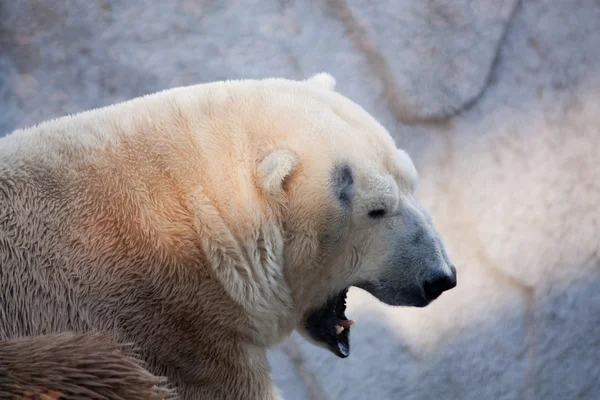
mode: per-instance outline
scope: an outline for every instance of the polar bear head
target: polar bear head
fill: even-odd
[[[296,329],[309,340],[330,350],[341,358],[349,355],[349,329],[352,322],[345,317],[346,294],[350,286],[362,288],[387,305],[424,307],[456,284],[456,270],[447,255],[442,239],[436,230],[428,213],[418,203],[414,195],[418,181],[418,174],[408,154],[397,147],[389,133],[363,109],[334,90],[335,80],[329,74],[322,73],[294,85],[291,91],[287,89],[270,105],[272,125],[269,136],[260,140],[268,149],[258,164],[258,176],[267,196],[285,205],[282,217],[285,236],[284,271],[298,314]]]

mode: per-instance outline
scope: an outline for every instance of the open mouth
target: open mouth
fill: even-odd
[[[350,327],[355,321],[348,320],[345,315],[348,287],[338,294],[332,297],[320,308],[310,314],[306,321],[306,329],[313,339],[325,345],[328,349],[341,358],[346,358],[350,353],[350,346],[349,339]]]

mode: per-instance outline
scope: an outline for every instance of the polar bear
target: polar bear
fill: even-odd
[[[313,343],[341,357],[349,356],[351,321],[344,315],[348,287],[360,287],[388,305],[423,307],[456,285],[456,271],[428,214],[415,199],[418,174],[407,152],[397,148],[388,131],[361,107],[336,91],[334,78],[325,72],[304,80],[270,79],[213,82],[171,89],[110,106],[56,119],[27,129],[18,130],[0,140],[0,295],[2,299],[0,339],[69,331],[81,333],[95,331],[109,334],[116,342],[134,342],[151,373],[168,377],[182,399],[277,399],[281,396],[272,382],[266,352],[296,330]]]

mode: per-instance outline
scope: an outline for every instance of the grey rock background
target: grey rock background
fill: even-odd
[[[0,3],[0,134],[54,117],[120,101],[173,86],[230,78],[280,76],[300,79],[325,69],[338,79],[338,89],[374,114],[414,158],[422,178],[419,195],[445,237],[459,274],[459,286],[425,309],[391,309],[359,290],[351,290],[348,314],[357,320],[352,332],[353,352],[343,361],[295,336],[270,354],[274,377],[287,399],[600,399],[600,77],[600,2],[596,0],[378,0],[245,0],[241,1],[173,0],[168,2],[133,0],[5,0]]]

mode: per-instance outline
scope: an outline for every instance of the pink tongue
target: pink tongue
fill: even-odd
[[[339,325],[346,329],[353,325],[356,322],[353,320],[341,320],[339,323]]]

